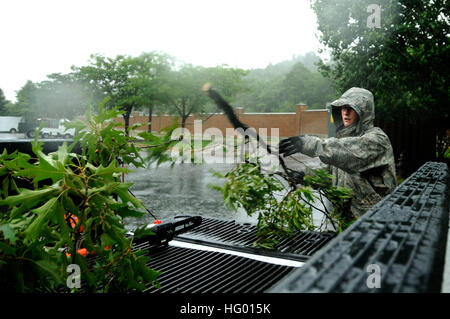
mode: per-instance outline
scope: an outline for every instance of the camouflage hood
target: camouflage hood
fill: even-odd
[[[331,108],[333,119],[335,124],[337,137],[352,136],[359,136],[374,126],[375,110],[373,94],[369,91],[362,88],[353,87],[345,92],[340,98],[331,103]],[[344,126],[341,114],[341,108],[344,106],[348,106],[355,110],[359,117],[359,121],[347,127]]]

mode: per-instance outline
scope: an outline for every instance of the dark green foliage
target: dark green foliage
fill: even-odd
[[[159,272],[148,268],[146,264],[149,258],[131,249],[134,238],[125,237],[124,217],[142,217],[145,213],[145,208],[140,201],[128,192],[131,183],[120,183],[120,176],[129,170],[121,167],[117,159],[138,167],[145,164],[136,145],[154,145],[151,140],[126,137],[123,130],[117,130],[113,120],[118,114],[117,109],[105,110],[102,103],[96,115],[86,113],[86,122],[77,121],[69,125],[78,129],[80,133],[75,142],[79,141],[83,151],[82,155],[71,153],[72,145],[63,144],[56,152],[45,155],[36,139],[33,145],[34,157],[16,152],[8,155],[5,150],[0,156],[0,176],[2,189],[0,195],[0,286],[2,290],[22,292],[51,291],[66,289],[67,267],[71,263],[81,267],[81,277],[86,283],[85,290],[90,291],[110,292],[115,291],[138,291],[144,289],[146,284],[158,285],[157,278]],[[87,264],[87,258],[75,252],[80,246],[86,248],[89,253],[95,253],[98,257],[94,265]],[[78,220],[73,226],[66,219],[71,216],[76,216]],[[149,234],[144,230],[137,230],[138,235]],[[164,144],[165,150],[172,145],[170,141]],[[155,160],[161,153],[154,154]]]
[[[3,91],[0,87],[0,116],[4,116],[8,114],[8,110],[7,107],[9,103],[8,99],[7,101],[6,99]]]
[[[249,70],[246,76],[242,78],[243,87],[242,92],[238,93],[232,104],[244,108],[246,112],[295,112],[295,104],[304,103],[311,108],[325,108],[327,103],[331,102],[337,96],[334,88],[332,82],[316,71],[317,65],[321,59],[313,53],[308,53],[303,56],[295,57],[291,60],[268,66],[264,69]]]

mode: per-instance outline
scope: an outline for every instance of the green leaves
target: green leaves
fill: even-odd
[[[225,184],[221,186],[214,185],[209,187],[222,192],[225,204],[235,210],[244,209],[249,216],[258,215],[257,232],[254,245],[270,249],[274,249],[281,238],[292,235],[295,230],[320,230],[326,223],[315,225],[313,216],[313,208],[317,213],[322,212],[326,220],[335,226],[335,231],[341,231],[350,224],[344,217],[347,208],[346,204],[351,196],[350,189],[332,187],[331,175],[323,170],[315,170],[305,177],[305,184],[293,190],[287,188],[287,184],[273,174],[264,174],[258,161],[255,163],[246,163],[240,164],[226,174],[215,173],[215,176],[225,178]],[[330,212],[325,202],[325,198],[329,200],[334,208]]]
[[[48,187],[42,189],[36,190],[21,189],[19,194],[14,196],[10,196],[5,199],[0,201],[0,205],[7,205],[11,207],[15,207],[20,211],[24,211],[33,207],[38,203],[45,200],[58,193],[61,189],[59,186],[56,185]]]
[[[37,216],[25,230],[25,242],[29,242],[34,240],[40,236],[43,227],[47,227],[47,225],[52,216],[58,211],[60,207],[59,205],[58,198],[53,197],[49,200],[43,205],[33,211]]]
[[[243,207],[249,216],[250,216],[260,210],[264,210],[267,203],[275,200],[273,193],[274,192],[282,190],[283,188],[280,182],[270,176],[267,177],[262,174],[259,168],[259,164],[244,163],[238,166],[224,176],[227,181],[224,186],[220,189],[223,195],[225,203],[235,210],[239,207]]]
[[[146,267],[148,257],[132,251],[132,240],[126,237],[126,230],[122,220],[127,217],[142,217],[145,213],[145,206],[129,192],[130,183],[120,183],[121,174],[129,172],[117,161],[118,156],[127,163],[139,165],[144,164],[134,140],[125,136],[123,131],[117,130],[110,117],[118,115],[116,110],[109,111],[100,106],[97,115],[87,114],[87,123],[73,123],[81,133],[75,137],[84,151],[81,155],[71,153],[72,146],[64,144],[52,153],[44,154],[37,140],[33,143],[34,158],[17,152],[8,155],[5,150],[0,156],[0,286],[17,291],[54,291],[65,288],[66,268],[68,264],[77,264],[81,267],[82,280],[86,280],[86,291],[131,291],[144,289],[147,282],[156,286],[159,273]],[[77,251],[80,246],[89,254],[96,254],[98,257],[93,265]],[[138,230],[135,235],[142,236],[151,234],[150,230]],[[152,145],[151,137],[140,141],[144,144]],[[162,139],[171,139],[164,135]]]
[[[52,277],[55,281],[55,284],[58,285],[64,282],[64,278],[62,274],[59,270],[59,269],[58,265],[51,260],[43,259],[35,262],[35,264],[39,267],[46,273]]]
[[[41,150],[35,151],[39,161],[35,164],[25,164],[21,170],[15,174],[15,176],[32,177],[34,183],[47,179],[51,179],[53,184],[54,183],[62,179],[62,178],[67,172],[65,166],[70,154],[67,151],[67,145],[65,142],[58,150],[50,156],[44,154]]]
[[[16,236],[16,231],[8,224],[4,224],[0,226],[0,230],[3,234],[4,238],[8,240],[13,244],[11,245],[15,245],[17,239]]]

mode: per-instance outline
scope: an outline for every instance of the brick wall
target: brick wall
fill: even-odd
[[[236,114],[240,121],[255,129],[262,135],[265,128],[268,136],[278,133],[272,129],[278,129],[279,137],[286,137],[301,134],[311,134],[321,136],[328,136],[328,113],[326,109],[312,110],[308,110],[306,105],[300,104],[296,106],[296,112],[288,113],[245,113],[243,109],[236,109]],[[193,135],[194,131],[194,121],[198,120],[202,120],[201,127],[197,126],[196,131],[198,133],[200,127],[203,131],[214,128],[218,128],[225,136],[227,128],[233,127],[224,114],[220,113],[215,113],[201,118],[196,116],[190,116],[186,122],[186,127]],[[169,115],[153,115],[152,120],[152,131],[158,131],[167,126],[171,125],[177,117]],[[148,126],[148,116],[141,115],[137,112],[133,112],[130,118],[130,126],[139,123],[143,124],[140,129],[147,130]],[[118,121],[124,121],[121,117]]]

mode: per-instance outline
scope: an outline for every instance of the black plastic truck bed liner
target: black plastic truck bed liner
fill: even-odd
[[[270,292],[429,292],[440,292],[443,276],[445,251],[448,233],[450,176],[447,165],[443,163],[428,162],[395,189],[393,193],[377,204],[343,233],[337,237],[324,249],[314,256],[302,267],[279,282]]]

